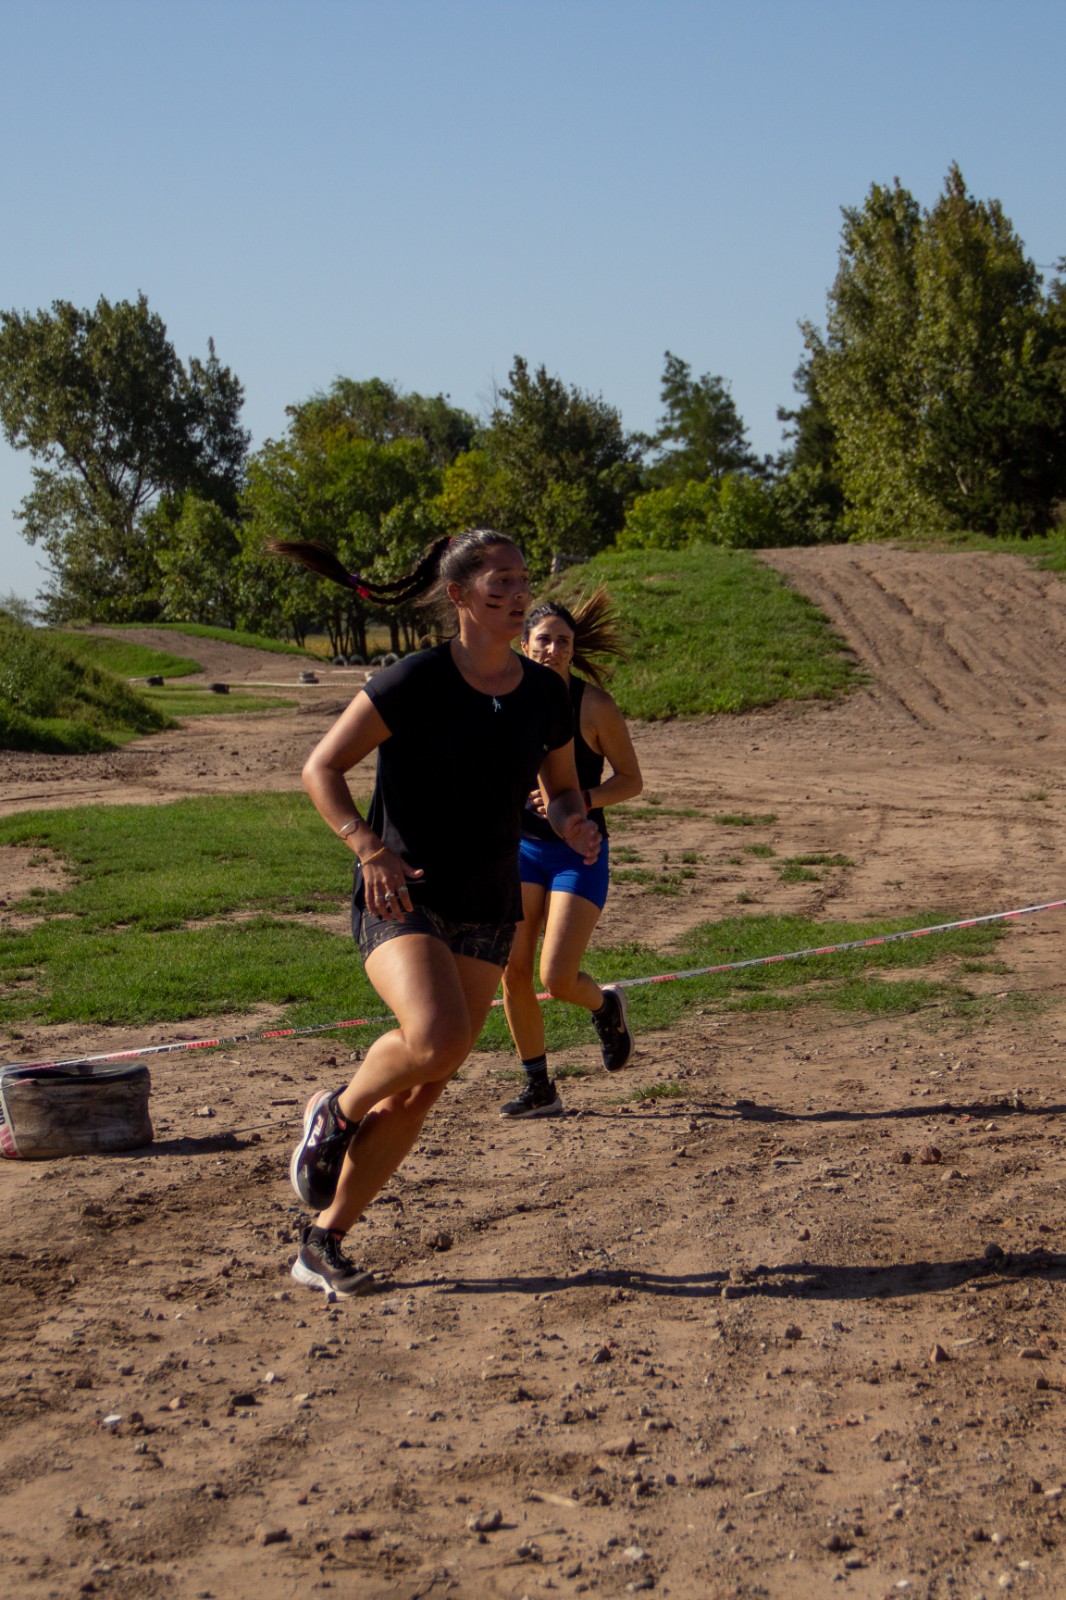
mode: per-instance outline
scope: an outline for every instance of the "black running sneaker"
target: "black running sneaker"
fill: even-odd
[[[337,1094],[321,1090],[308,1102],[304,1115],[304,1134],[290,1161],[290,1180],[297,1195],[311,1210],[322,1211],[331,1204],[335,1196],[342,1164],[349,1145],[359,1126],[358,1122],[346,1122],[337,1109]]]
[[[553,1081],[543,1082],[528,1080],[519,1094],[500,1108],[500,1115],[506,1119],[515,1120],[563,1115],[563,1105]]]
[[[309,1224],[303,1232],[300,1250],[292,1269],[292,1276],[303,1285],[342,1297],[347,1297],[370,1292],[374,1286],[373,1275],[368,1271],[357,1268],[343,1250],[341,1242],[342,1236]]]
[[[627,1004],[624,991],[611,984],[603,987],[604,1000],[601,1013],[592,1013],[592,1019],[600,1041],[603,1065],[609,1073],[624,1068],[632,1058],[635,1043],[627,1025]]]

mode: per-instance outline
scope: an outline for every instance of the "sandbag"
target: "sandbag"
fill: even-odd
[[[149,1113],[150,1073],[144,1065],[93,1063],[82,1064],[28,1065],[14,1064],[0,1065],[0,1156],[9,1159],[40,1159],[134,1149],[151,1143],[154,1135]]]

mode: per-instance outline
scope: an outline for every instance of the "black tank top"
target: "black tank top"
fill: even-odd
[[[569,680],[570,696],[574,722],[575,761],[579,787],[586,791],[601,784],[605,758],[590,748],[581,733],[580,721],[581,707],[586,684],[584,679],[571,675]],[[546,818],[541,818],[527,802],[523,820],[523,838],[555,842],[559,837]],[[603,837],[608,836],[603,808],[597,807],[589,811],[589,816],[597,825]]]

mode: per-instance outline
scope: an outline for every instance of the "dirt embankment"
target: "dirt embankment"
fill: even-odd
[[[349,1046],[303,1039],[153,1060],[154,1146],[130,1156],[0,1166],[4,1311],[0,1372],[0,1582],[29,1600],[71,1595],[274,1600],[318,1590],[369,1597],[590,1595],[767,1596],[804,1600],[1066,1593],[1066,1377],[1063,912],[1019,919],[967,980],[987,1004],[973,1017],[847,1018],[814,1010],[738,1015],[692,1007],[672,1032],[644,1037],[623,1080],[604,1078],[592,1039],[564,1060],[588,1072],[562,1083],[568,1115],[555,1123],[501,1125],[507,1058],[476,1055],[353,1240],[385,1285],[372,1299],[327,1306],[287,1276],[300,1210],[286,1184],[286,1162],[306,1094],[349,1073]],[[667,945],[689,926],[742,909],[860,918],[925,910],[977,915],[1064,897],[1066,587],[1009,557],[918,554],[874,547],[772,553],[771,562],[828,612],[868,677],[846,702],[634,730],[655,815],[615,834],[616,849],[651,867],[696,858],[676,898],[618,880],[599,937]],[[355,685],[326,673],[293,711],[193,723],[110,758],[0,758],[0,809],[296,786],[303,756]],[[110,1038],[53,1030],[8,1046],[10,1055],[107,1049]],[[782,882],[781,859],[816,852],[848,858],[813,882]],[[206,642],[188,641],[208,678],[237,677]],[[775,818],[754,831],[714,820],[738,812]]]

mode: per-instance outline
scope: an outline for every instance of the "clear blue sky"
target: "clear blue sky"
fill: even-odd
[[[777,405],[792,403],[802,318],[821,323],[837,257],[841,206],[861,203],[871,183],[899,178],[924,206],[933,203],[953,160],[978,198],[998,198],[1038,264],[1066,255],[1066,156],[1062,92],[1066,11],[1059,0],[490,0],[0,0],[4,78],[0,104],[0,308],[34,311],[60,297],[85,306],[147,293],[183,359],[205,353],[209,335],[246,387],[245,420],[256,444],[284,430],[284,408],[343,376],[382,376],[481,412],[517,354],[617,406],[630,429],[655,425],[664,350],[728,379],[756,450],[778,449]],[[14,514],[29,484],[29,459],[0,441],[0,592],[36,593],[42,556],[22,540]]]

